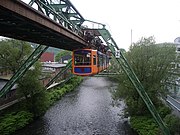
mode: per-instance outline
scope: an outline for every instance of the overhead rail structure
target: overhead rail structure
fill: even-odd
[[[47,88],[48,87],[53,83],[63,74],[69,70],[72,66],[72,60],[70,60],[66,66],[67,67],[65,67],[57,74],[51,79],[45,87]]]
[[[39,59],[43,52],[45,52],[48,48],[48,46],[39,45],[35,50],[24,63],[18,70],[5,85],[0,92],[0,97],[1,97],[9,91],[14,85],[18,79],[22,77],[29,68]]]
[[[114,57],[117,50],[120,54],[119,60],[118,58],[117,61],[121,66],[123,70],[126,74],[147,106],[152,115],[165,135],[170,135],[168,129],[156,110],[154,106],[139,80],[135,74],[133,70],[120,50],[112,37],[107,29],[105,29],[105,25],[102,25],[103,28],[99,29],[91,29],[81,26],[85,20],[69,0],[59,0],[59,3],[53,3],[52,0],[31,0],[28,6],[23,2],[19,0],[1,0],[0,5],[0,36],[4,36],[36,43],[41,44],[30,56],[14,75],[11,79],[1,91],[0,93],[0,97],[6,93],[15,83],[32,65],[41,55],[48,47],[42,46],[43,45],[59,48],[72,51],[76,49],[89,47],[91,44],[86,41],[83,37],[83,30],[93,32],[95,36],[98,36],[102,38],[111,51]],[[47,86],[54,82],[58,76],[51,80]],[[66,71],[70,66],[70,61],[66,67],[63,71]],[[37,9],[30,7],[36,5]],[[59,75],[63,74],[60,71]],[[97,25],[101,25],[100,23]]]
[[[51,4],[46,0],[33,0],[29,3],[32,5],[37,4],[38,8],[37,10],[30,6],[19,0],[1,0],[0,5],[0,35],[3,36],[17,39],[31,42],[49,46],[63,49],[71,51],[78,48],[88,47],[88,43],[82,38],[81,34],[83,34],[80,27],[84,20],[83,18],[70,2],[66,2],[69,0],[65,0],[64,4]],[[73,9],[75,13],[71,13]],[[68,9],[64,12],[65,8]],[[77,18],[72,20],[71,18]]]
[[[120,57],[116,59],[118,63],[119,63],[123,70],[126,74],[131,82],[134,86],[137,91],[145,103],[150,112],[157,123],[165,135],[170,135],[169,129],[168,129],[166,125],[163,121],[156,109],[154,105],[146,92],[143,86],[139,80],[131,67],[121,51],[119,51],[120,50],[116,43],[107,29],[97,29],[94,31],[98,31],[100,36],[101,36],[106,43],[109,47],[114,57],[116,57],[116,52],[118,51],[120,56]]]
[[[49,46],[63,49],[72,51],[74,49],[87,47],[89,45],[83,38],[83,32],[80,27],[84,20],[84,19],[71,2],[67,0],[63,0],[58,3],[54,3],[50,0],[51,1],[45,0],[31,0],[28,6],[23,2],[19,0],[13,1],[15,0],[1,0],[0,5],[0,35],[12,38],[38,43]],[[0,98],[9,91],[20,77],[26,72],[41,55],[48,47],[40,45],[29,57],[25,62],[11,78],[2,89],[0,92]],[[57,79],[56,75],[48,84],[48,85],[52,83]],[[32,8],[35,4],[38,8],[36,9]],[[40,54],[40,55],[37,55],[37,51]],[[63,74],[59,72],[58,76],[59,78],[59,74]]]

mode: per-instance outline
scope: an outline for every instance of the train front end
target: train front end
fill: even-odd
[[[92,68],[91,64],[92,62],[92,58],[91,54],[92,50],[90,49],[81,49],[77,50],[74,50],[73,52],[72,59],[73,61],[72,66],[72,70],[73,74],[83,76],[87,76],[92,75]]]

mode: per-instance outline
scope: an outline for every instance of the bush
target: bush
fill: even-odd
[[[131,125],[134,130],[138,132],[139,135],[156,135],[160,133],[160,131],[157,124],[156,123],[153,118],[152,118],[145,116],[133,116],[135,117],[131,117],[130,122]]]
[[[164,118],[165,124],[166,122],[171,134],[174,135],[176,133],[180,134],[180,118],[177,117],[177,116],[170,114],[168,115]]]
[[[159,115],[160,113],[161,118],[163,118],[167,115],[171,113],[171,109],[170,108],[163,105],[159,107],[158,110]]]
[[[50,100],[50,105],[51,105],[56,101],[60,99],[63,95],[71,91],[81,83],[83,79],[84,78],[76,76],[74,77],[67,82],[63,87],[57,87],[56,89],[52,89],[52,90],[48,92],[48,96]]]
[[[28,109],[32,114],[33,112],[34,118],[35,118],[39,117],[43,115],[44,115],[44,114],[48,108],[49,106],[49,101],[50,103],[48,96],[47,98],[47,93],[45,91],[41,91],[41,92],[35,94],[31,96],[32,97],[28,100],[31,100],[28,105]]]
[[[21,112],[15,113],[13,111],[13,113],[5,115],[4,117],[0,119],[1,123],[0,121],[0,134],[2,135],[6,135],[10,134],[19,129],[23,127],[33,120],[33,114],[29,112],[23,111],[19,111]]]
[[[30,123],[33,119],[34,118],[38,117],[44,114],[48,107],[61,98],[64,94],[73,90],[82,80],[82,78],[80,77],[74,77],[65,84],[64,87],[60,87],[47,92],[43,91],[36,93],[30,98],[28,98],[27,102],[30,102],[28,108],[30,108],[29,110],[33,113],[31,113],[28,111],[20,111],[20,107],[19,109],[16,105],[15,109],[7,109],[10,110],[14,110],[14,112],[11,111],[11,113],[8,112],[10,111],[4,111],[7,113],[9,113],[9,114],[5,114],[4,116],[0,118],[0,135],[8,135],[12,133]],[[19,102],[18,104],[22,103],[23,102]],[[31,102],[28,101],[31,100]],[[30,103],[34,103],[32,104],[30,104]]]

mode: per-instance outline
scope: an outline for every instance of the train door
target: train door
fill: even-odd
[[[92,56],[91,58],[92,58],[91,64],[92,70],[93,75],[94,74],[97,74],[98,73],[98,69],[97,64],[98,64],[97,59],[98,61],[97,56],[97,50],[92,50],[92,54],[91,52]]]
[[[97,51],[97,73],[101,72],[100,71],[100,66],[101,68],[100,62],[100,58],[101,56],[99,51]]]

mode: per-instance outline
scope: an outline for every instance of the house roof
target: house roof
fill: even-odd
[[[57,68],[62,68],[66,66],[66,64],[52,63],[45,63],[41,66],[44,67]]]

